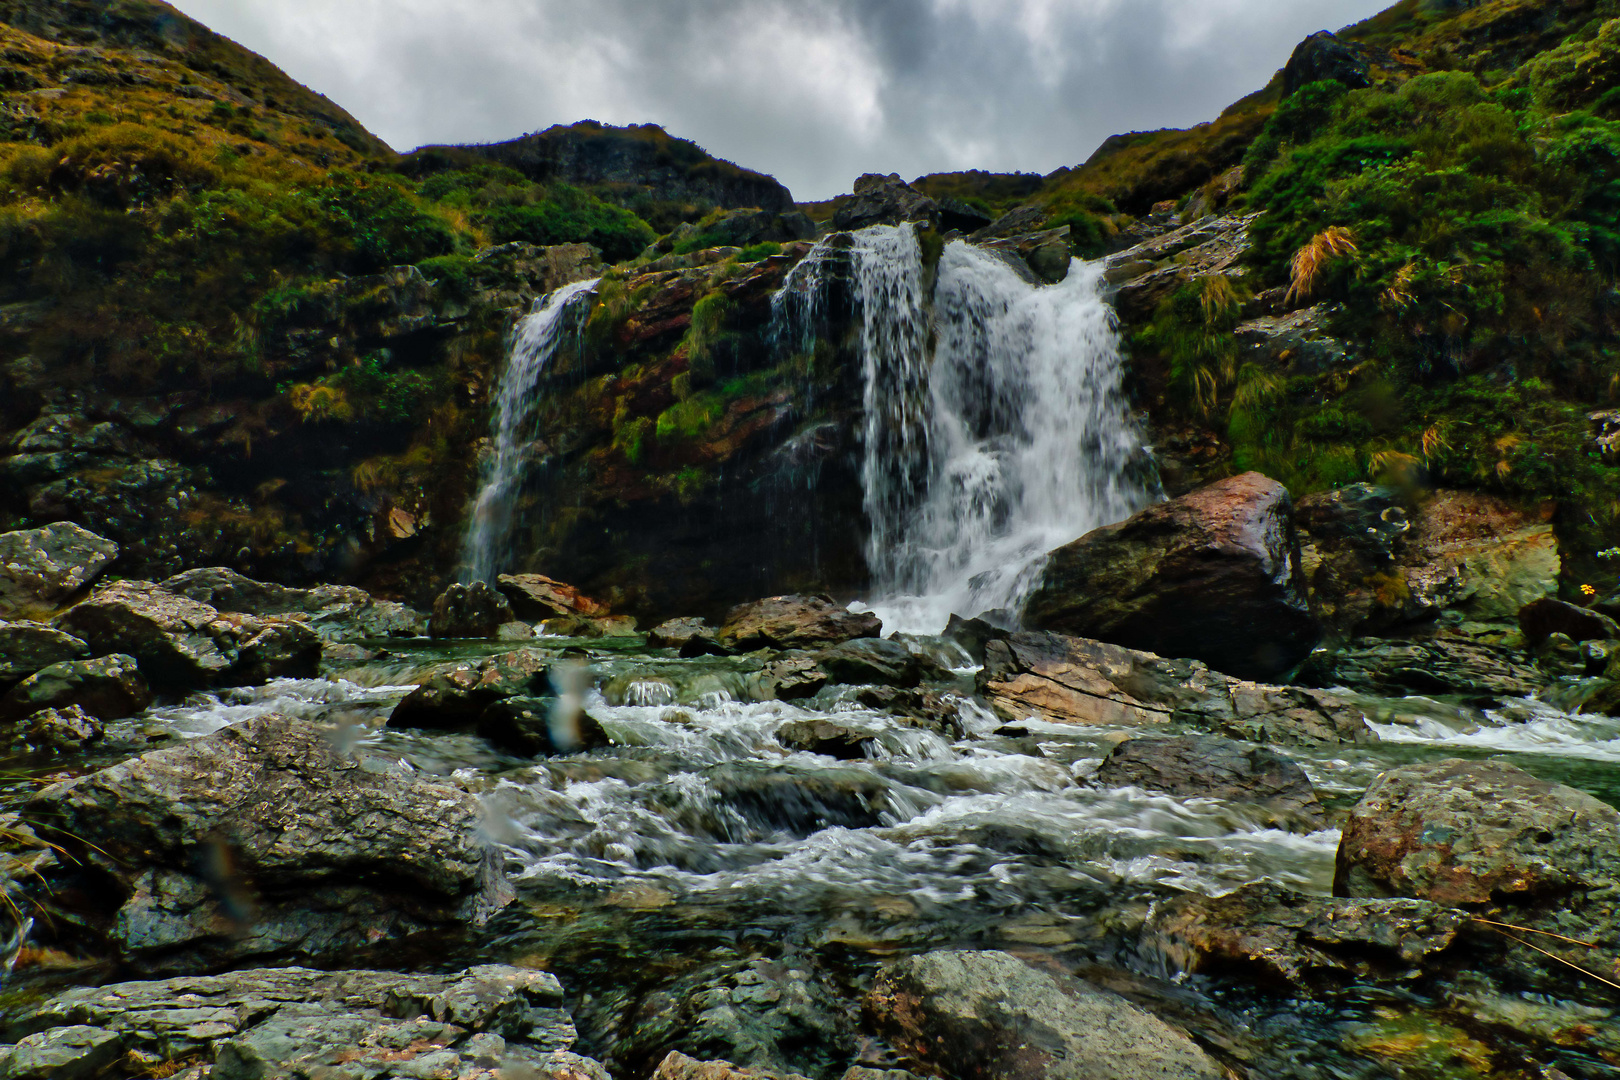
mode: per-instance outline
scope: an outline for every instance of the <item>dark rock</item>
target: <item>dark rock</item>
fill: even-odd
[[[614,616],[592,617],[572,615],[546,619],[540,625],[540,632],[546,636],[571,637],[590,639],[609,637],[635,637],[637,632],[637,620],[629,616]]]
[[[1295,520],[1300,534],[1303,564],[1316,612],[1331,632],[1344,637],[1377,632],[1434,615],[1432,610],[1407,585],[1400,560],[1407,558],[1411,528],[1410,511],[1398,490],[1369,484],[1358,484],[1305,496],[1295,506]]]
[[[650,648],[674,648],[682,658],[693,658],[704,655],[723,654],[726,650],[718,643],[717,630],[700,618],[679,618],[666,621],[649,632],[647,642]]]
[[[611,745],[611,741],[599,722],[583,710],[563,708],[555,698],[514,697],[495,702],[486,707],[477,720],[477,734],[503,749],[519,755],[533,757],[575,753]]]
[[[846,760],[863,760],[868,756],[867,751],[877,740],[871,734],[820,719],[793,722],[783,725],[776,734],[777,741],[786,748]]]
[[[933,952],[898,961],[880,974],[866,1000],[867,1011],[893,1047],[923,1070],[971,1080],[1019,1076],[1033,1080],[1216,1080],[1226,1074],[1186,1034],[1118,996],[1071,977],[1032,967],[1005,952]]]
[[[1302,990],[1340,986],[1349,981],[1411,980],[1422,976],[1449,949],[1468,920],[1467,914],[1426,901],[1410,899],[1348,899],[1301,895],[1272,884],[1252,884],[1217,898],[1189,892],[1155,907],[1143,931],[1143,947],[1164,957],[1176,970],[1190,974],[1241,971],[1264,982]]]
[[[858,691],[855,699],[861,705],[914,722],[913,726],[924,727],[949,736],[958,737],[964,734],[960,720],[959,704],[963,699],[957,695],[930,690],[905,689],[883,686],[868,686]]]
[[[52,665],[84,657],[89,654],[89,645],[82,640],[43,624],[30,621],[0,622],[0,688]]]
[[[269,715],[42,790],[28,802],[29,812],[49,824],[54,838],[104,884],[82,889],[93,909],[78,914],[117,947],[125,961],[147,969],[192,970],[251,957],[302,956],[332,960],[350,954],[363,943],[395,939],[432,928],[482,920],[510,900],[497,853],[483,837],[479,801],[456,787],[425,782],[390,760],[351,756],[340,747],[340,733],[289,717]]]
[[[1342,686],[1361,693],[1400,696],[1411,694],[1456,695],[1479,699],[1533,696],[1548,684],[1547,676],[1525,661],[1520,651],[1503,646],[1457,638],[1434,638],[1414,641],[1359,641],[1344,649],[1317,651],[1300,670],[1296,681],[1307,686],[1331,687]]]
[[[830,676],[808,656],[799,655],[780,658],[769,662],[763,667],[758,677],[762,699],[797,700],[812,696],[828,684]]]
[[[1610,677],[1581,706],[1582,714],[1601,715],[1620,717],[1620,678]],[[1614,671],[1615,665],[1611,664],[1610,671]]]
[[[455,664],[432,672],[395,709],[388,721],[390,727],[452,730],[472,727],[491,704],[507,698],[544,696],[551,691],[551,666],[543,655],[531,650],[521,650],[475,662]]]
[[[987,644],[992,640],[1003,639],[1010,635],[1013,631],[991,622],[982,616],[965,620],[953,614],[941,636],[960,645],[976,663],[982,665],[985,661]]]
[[[1337,81],[1348,89],[1361,89],[1371,85],[1369,63],[1357,43],[1343,41],[1331,32],[1323,31],[1310,36],[1297,46],[1283,70],[1283,94],[1286,98],[1308,84],[1330,80]]]
[[[77,707],[102,720],[115,720],[136,715],[150,705],[152,696],[135,658],[129,655],[115,654],[92,660],[69,661],[49,666],[12,688],[0,702],[0,719],[20,719],[45,710]]]
[[[732,609],[718,635],[719,643],[729,649],[744,651],[762,648],[793,649],[825,647],[860,638],[877,638],[881,632],[881,620],[874,614],[852,612],[835,604],[827,597],[780,596],[747,603]]]
[[[118,545],[70,522],[62,521],[37,529],[0,534],[0,616],[9,612],[25,613],[52,608],[94,580],[120,554]]]
[[[1581,674],[1589,678],[1603,677],[1620,656],[1620,640],[1588,640],[1581,644],[1582,668]]]
[[[258,617],[289,616],[307,624],[323,641],[423,636],[426,624],[422,614],[402,604],[377,599],[364,590],[350,586],[323,585],[305,589],[252,580],[229,569],[218,567],[187,571],[162,582],[164,590],[210,605],[222,612],[240,613]]]
[[[1133,785],[1182,797],[1201,797],[1254,804],[1275,812],[1278,822],[1320,829],[1325,816],[1309,778],[1294,761],[1272,750],[1219,737],[1190,735],[1171,738],[1132,738],[1115,747],[1097,771],[1098,782],[1113,786]]]
[[[1026,625],[1102,640],[1167,656],[1197,658],[1224,672],[1248,679],[1285,675],[1308,655],[1321,633],[1309,610],[1287,489],[1258,473],[1247,473],[1148,509],[1119,524],[1099,529],[1053,552],[1023,612]]]
[[[1588,660],[1579,645],[1565,633],[1551,633],[1535,649],[1537,666],[1544,672],[1552,677],[1567,676],[1584,676]]]
[[[1564,634],[1574,643],[1592,640],[1611,640],[1620,638],[1620,623],[1609,617],[1595,611],[1551,598],[1543,598],[1521,607],[1518,618],[1521,631],[1532,648],[1537,648],[1553,634]]]
[[[448,974],[410,974],[386,971],[318,971],[305,968],[271,968],[152,982],[129,982],[70,990],[14,1013],[6,1034],[21,1040],[16,1048],[0,1049],[0,1072],[11,1077],[90,1078],[118,1060],[148,1076],[170,1064],[199,1059],[212,1063],[207,1075],[220,1080],[300,1076],[353,1080],[362,1077],[481,1077],[521,1066],[525,1076],[542,1076],[549,1056],[571,1059],[575,1080],[607,1080],[599,1065],[567,1052],[576,1035],[555,976],[531,969],[486,965]],[[59,1071],[24,1071],[47,1061]],[[57,1048],[54,1059],[41,1053],[44,1047]]]
[[[87,744],[101,740],[105,731],[99,720],[77,705],[71,705],[58,709],[48,709],[29,715],[23,734],[24,741],[36,751],[69,752],[82,750]]]
[[[839,207],[833,218],[833,228],[838,231],[854,231],[874,225],[898,225],[905,222],[920,222],[932,227],[938,223],[940,211],[936,202],[913,189],[897,175],[866,174],[856,180],[852,197]]]
[[[518,618],[535,622],[558,616],[577,615],[589,617],[609,615],[608,606],[588,597],[574,587],[539,574],[518,574],[514,575],[500,575],[496,585]]]
[[[995,219],[989,212],[960,198],[948,197],[939,201],[940,229],[947,232],[953,230],[968,234],[990,227]]]
[[[863,638],[845,642],[816,654],[815,661],[834,681],[856,685],[888,685],[912,689],[925,680],[945,680],[952,676],[936,662],[919,655],[898,642],[875,638]]]
[[[57,627],[87,641],[96,652],[126,652],[138,658],[143,672],[156,684],[178,688],[250,684],[276,677],[312,677],[319,667],[320,641],[313,631],[293,620],[220,613],[211,606],[171,593],[150,582],[126,581],[104,586],[56,620]]]
[[[452,584],[435,599],[429,623],[429,635],[435,638],[466,638],[495,639],[501,626],[515,620],[515,614],[506,599],[482,581],[469,584]]]

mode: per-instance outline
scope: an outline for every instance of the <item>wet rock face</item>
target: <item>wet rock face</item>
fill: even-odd
[[[877,741],[873,735],[845,726],[818,719],[787,723],[777,731],[776,738],[785,747],[844,760],[864,760],[867,756],[867,749]]]
[[[611,741],[599,722],[583,710],[560,708],[557,699],[515,697],[492,703],[479,715],[476,728],[477,734],[505,750],[524,756],[542,756],[580,752],[610,745]]]
[[[762,648],[803,649],[833,646],[853,639],[878,637],[881,632],[881,620],[873,614],[851,612],[822,596],[779,596],[744,604],[732,609],[718,635],[719,644],[731,649],[745,651]]]
[[[1282,676],[1305,658],[1321,635],[1309,609],[1287,489],[1258,473],[1248,473],[1144,510],[1123,523],[1099,529],[1053,553],[1022,613],[1027,626],[1101,640],[1166,656],[1196,658],[1227,674],[1263,680]]]
[[[551,664],[538,652],[520,650],[475,662],[455,664],[435,670],[397,706],[389,719],[389,726],[396,727],[450,730],[471,727],[491,704],[510,698],[544,696],[552,692]]]
[[[1215,736],[1182,736],[1171,738],[1132,738],[1115,747],[1099,768],[1096,780],[1110,786],[1132,785],[1183,797],[1213,798],[1258,805],[1274,812],[1279,822],[1313,828],[1322,825],[1325,816],[1309,778],[1295,762],[1276,751]]]
[[[0,614],[53,607],[95,579],[119,554],[118,545],[70,522],[58,522],[41,528],[0,534]]]
[[[336,957],[366,942],[394,938],[449,921],[480,920],[510,898],[495,853],[481,837],[478,801],[459,788],[422,782],[389,761],[351,755],[340,747],[343,733],[273,714],[46,789],[31,798],[29,811],[59,830],[70,851],[90,845],[109,884],[88,892],[110,906],[86,914],[130,963],[150,969],[185,970],[255,956]]]
[[[576,1037],[557,979],[549,973],[489,964],[452,974],[421,975],[382,971],[317,971],[304,968],[279,968],[71,990],[20,1012],[3,1033],[17,1045],[0,1048],[0,1071],[9,1076],[92,1077],[119,1059],[150,1070],[199,1058],[213,1063],[207,1075],[218,1080],[251,1080],[272,1076],[323,1076],[343,1080],[386,1075],[424,1077],[494,1077],[501,1068],[524,1068],[524,1075],[552,1075],[551,1064],[573,1065],[582,1079],[605,1080],[599,1065],[567,1052]]]
[[[54,664],[84,657],[90,651],[86,642],[41,623],[28,621],[0,622],[0,687],[4,687]]]
[[[429,635],[435,638],[463,638],[496,639],[502,626],[515,620],[515,615],[508,601],[484,582],[475,582],[471,584],[451,584],[434,602],[429,623]]]
[[[116,720],[136,715],[150,705],[153,696],[134,656],[115,654],[91,660],[69,661],[49,666],[15,686],[0,701],[0,719],[19,720],[50,709],[79,709],[100,720]]]
[[[934,952],[902,960],[880,974],[866,1002],[867,1010],[882,1032],[901,1053],[934,1071],[968,1080],[986,1080],[1013,1076],[1043,1080],[1217,1080],[1225,1072],[1182,1032],[1123,999],[1068,976],[1037,969],[1004,952]]]
[[[1334,891],[1341,896],[1409,896],[1452,905],[1480,905],[1495,902],[1531,907],[1568,904],[1584,895],[1620,888],[1620,811],[1572,788],[1542,780],[1501,762],[1450,760],[1397,768],[1382,775],[1352,811],[1338,851]]]

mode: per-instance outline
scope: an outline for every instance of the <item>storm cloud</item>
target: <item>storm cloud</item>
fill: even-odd
[[[843,193],[862,172],[924,173],[975,168],[1043,173],[1083,161],[1109,134],[1202,122],[1266,82],[1304,36],[1370,16],[1388,0],[556,0],[177,0],[181,10],[276,62],[294,77],[335,100],[398,150],[431,143],[495,141],[583,118],[616,124],[653,122],[739,164],[776,175],[802,200]]]

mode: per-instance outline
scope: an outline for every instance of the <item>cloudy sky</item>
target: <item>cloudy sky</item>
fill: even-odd
[[[1367,18],[1392,0],[172,0],[184,12],[269,58],[301,81],[332,98],[398,150],[429,143],[495,141],[585,118],[616,124],[654,122],[726,159],[776,175],[803,201],[839,194],[862,172],[900,172],[904,177],[969,168],[1044,172],[1083,161],[1110,133],[1200,123],[1265,82],[1304,36]]]

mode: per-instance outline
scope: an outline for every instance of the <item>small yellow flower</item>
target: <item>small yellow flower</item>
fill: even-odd
[[[1589,584],[1583,584],[1580,588],[1581,592],[1584,596],[1591,597],[1597,595],[1597,589]]]

